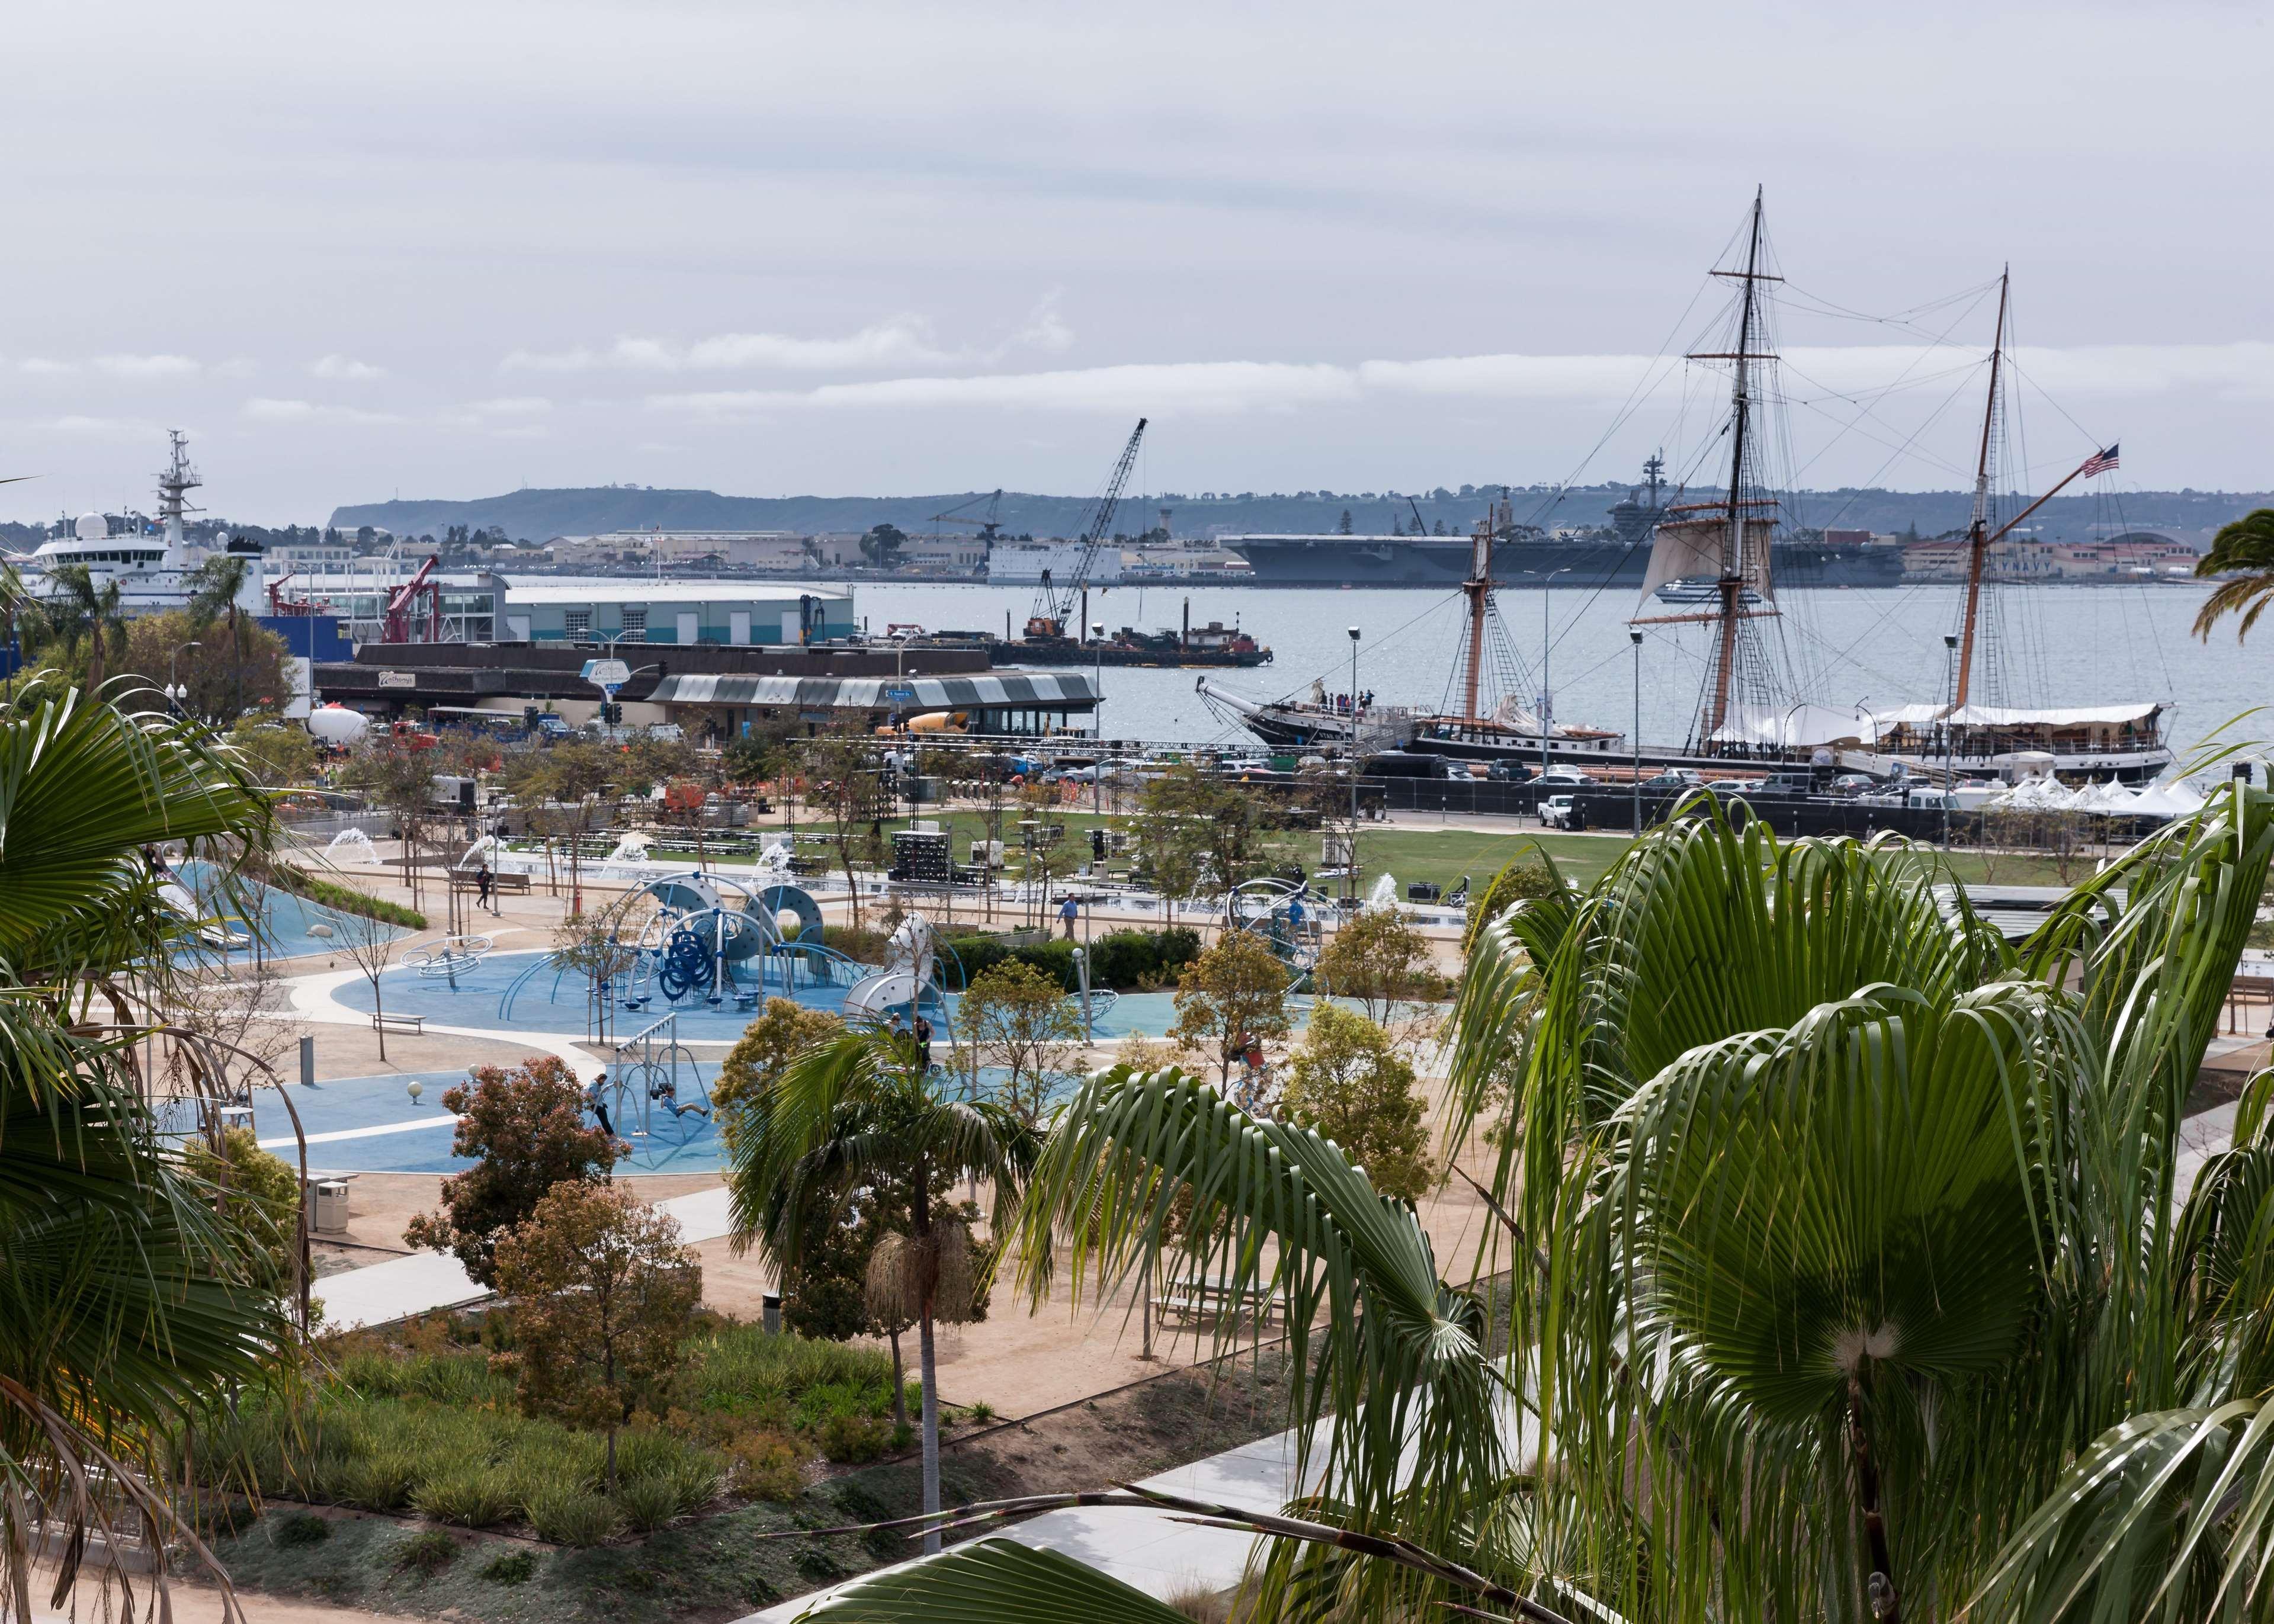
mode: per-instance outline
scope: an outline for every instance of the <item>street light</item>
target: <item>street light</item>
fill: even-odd
[[[1633,835],[1638,839],[1640,833],[1640,802],[1641,766],[1639,733],[1639,684],[1640,652],[1644,635],[1638,628],[1630,628],[1630,635],[1633,652],[1634,696],[1632,751],[1633,755],[1632,788],[1633,793]]]
[[[182,714],[179,692],[175,680],[176,665],[179,653],[186,649],[202,648],[201,642],[192,640],[177,645],[169,655],[167,695],[177,714]]]
[[[1553,579],[1561,575],[1573,572],[1574,566],[1547,572],[1524,571],[1524,575],[1540,577],[1541,582],[1543,635],[1541,650],[1542,670],[1540,715],[1538,718],[1540,733],[1541,772],[1543,778],[1548,770],[1552,709],[1552,685],[1549,679],[1550,661],[1549,591]]]
[[[1357,869],[1355,847],[1359,815],[1359,792],[1358,778],[1359,761],[1359,710],[1358,666],[1360,627],[1352,626],[1346,628],[1352,649],[1352,734],[1346,769],[1351,779],[1351,817],[1350,834],[1344,855],[1346,899],[1354,899]]]

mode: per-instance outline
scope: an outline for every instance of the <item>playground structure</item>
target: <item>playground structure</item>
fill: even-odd
[[[1290,991],[1298,990],[1307,982],[1322,946],[1321,914],[1324,905],[1306,883],[1270,877],[1248,880],[1233,888],[1225,897],[1224,929],[1246,934],[1265,944],[1291,971]]]
[[[845,995],[845,1014],[848,1020],[880,1023],[897,1014],[911,1019],[921,1014],[944,1022],[948,1009],[937,957],[938,943],[929,920],[912,914],[901,921],[887,940],[884,966],[857,981]]]
[[[561,981],[573,972],[583,972],[598,1034],[616,1008],[640,1013],[697,1005],[753,1010],[771,990],[795,998],[802,990],[850,988],[862,979],[862,967],[821,941],[821,907],[807,891],[791,883],[757,884],[712,872],[688,870],[647,880],[599,917],[586,943],[542,956],[510,984],[500,1000],[500,1019],[509,1019],[515,999],[548,967],[555,973],[549,996],[557,1000]]]
[[[677,1015],[666,1015],[618,1045],[610,1082],[610,1119],[619,1137],[633,1144],[636,1158],[642,1151],[670,1153],[702,1132],[712,1122],[711,1099],[693,1056],[677,1036]]]

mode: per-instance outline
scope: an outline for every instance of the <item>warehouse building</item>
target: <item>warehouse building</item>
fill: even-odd
[[[582,643],[615,642],[680,645],[799,646],[848,637],[857,631],[851,590],[809,583],[712,581],[677,582],[621,575],[585,577],[502,577],[497,640],[507,643]]]

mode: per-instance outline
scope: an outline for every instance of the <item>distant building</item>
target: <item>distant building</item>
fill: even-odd
[[[791,571],[804,570],[814,563],[803,536],[786,531],[740,531],[659,529],[554,538],[549,545],[555,562],[568,568],[715,565],[723,568]]]
[[[901,568],[941,574],[970,574],[986,569],[990,549],[987,543],[971,537],[910,538],[898,552]]]
[[[1078,542],[1058,542],[1040,545],[1011,544],[996,545],[987,561],[988,580],[996,584],[1038,584],[1046,570],[1054,583],[1063,585],[1073,582],[1081,568],[1082,549]],[[1101,546],[1090,564],[1086,579],[1089,584],[1113,584],[1122,580],[1122,554],[1118,546]]]
[[[850,590],[809,583],[748,584],[718,581],[686,582],[603,576],[589,578],[505,577],[500,609],[499,641],[516,643],[606,643],[748,645],[797,644],[851,636],[857,629]]]
[[[1864,546],[1872,545],[1877,539],[1870,530],[1827,527],[1822,533],[1826,545],[1834,546]]]

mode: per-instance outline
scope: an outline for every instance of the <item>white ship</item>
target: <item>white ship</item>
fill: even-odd
[[[169,431],[170,463],[157,477],[159,502],[154,530],[151,520],[132,512],[116,517],[88,512],[68,523],[68,532],[46,541],[29,556],[17,560],[26,572],[27,588],[34,597],[50,596],[62,588],[54,572],[65,566],[83,566],[95,591],[117,585],[119,611],[127,617],[187,608],[200,587],[196,566],[188,555],[184,520],[192,508],[185,497],[202,484],[187,460],[185,439],[180,431]],[[245,613],[263,613],[264,574],[258,545],[234,539],[227,544],[229,553],[246,555],[252,562],[236,598]]]

